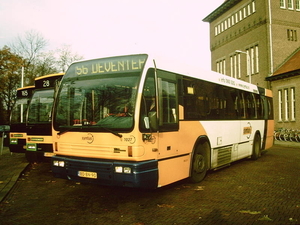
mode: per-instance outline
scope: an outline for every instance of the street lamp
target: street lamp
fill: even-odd
[[[21,73],[21,88],[24,87],[24,67],[22,64]]]
[[[239,53],[246,54],[247,60],[247,73],[249,76],[249,83],[251,83],[251,78],[250,63],[250,57],[248,52],[246,52],[239,50],[234,51],[237,53]]]

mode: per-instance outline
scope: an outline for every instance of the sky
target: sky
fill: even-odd
[[[198,63],[200,67],[211,70],[209,42],[209,23],[201,21],[225,1],[223,0],[126,0],[20,0],[0,0],[0,48],[13,42],[19,36],[23,36],[25,32],[33,30],[41,34],[48,42],[47,50],[54,50],[64,45],[70,45],[72,51],[88,59],[119,55],[141,53],[153,53],[191,63]]]

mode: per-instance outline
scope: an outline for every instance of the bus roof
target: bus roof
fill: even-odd
[[[44,79],[49,77],[58,76],[62,76],[65,74],[63,73],[56,73],[54,74],[50,74],[35,78],[35,81],[38,80]]]
[[[17,91],[25,90],[30,89],[34,89],[35,87],[33,84],[32,86],[28,86],[19,88],[17,88]]]
[[[214,83],[247,91],[257,93],[259,93],[258,86],[229,76],[212,71],[206,70],[202,68],[197,64],[197,65],[179,61],[175,59],[170,58],[166,58],[159,56],[151,56],[149,55],[147,60],[149,64],[151,60],[154,61],[158,69],[166,70],[177,74],[181,74],[190,77],[205,80]]]

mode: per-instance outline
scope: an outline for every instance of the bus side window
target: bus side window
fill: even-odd
[[[177,120],[176,100],[176,84],[168,81],[160,80],[160,91],[161,89],[160,96],[160,119],[160,125],[162,125],[170,123],[175,123]]]
[[[244,92],[245,103],[245,107],[246,117],[248,119],[253,119],[257,118],[256,111],[256,107],[255,100],[253,94],[248,92]]]
[[[230,94],[232,95],[232,99],[234,99],[234,107],[235,115],[233,119],[238,119],[240,116],[240,110],[241,112],[240,105],[240,98],[238,94],[238,92],[234,91]]]
[[[273,110],[273,103],[272,98],[267,97],[268,105],[268,119],[274,119]]]
[[[179,128],[179,123],[178,125],[179,120],[178,115],[178,99],[177,82],[177,78],[176,74],[170,72],[159,70],[157,70],[158,80],[158,85],[159,101],[158,99],[159,104],[158,108],[159,112],[159,130],[162,131],[167,131],[178,130]]]
[[[263,117],[263,101],[261,97],[259,96],[261,95],[255,95],[256,106],[257,110],[257,117],[258,119],[262,119]]]

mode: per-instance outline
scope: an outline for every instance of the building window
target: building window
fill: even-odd
[[[239,52],[237,55],[237,78],[241,78],[241,55]]]
[[[278,111],[279,121],[282,121],[283,117],[283,107],[282,94],[282,90],[278,90]]]
[[[252,14],[251,13],[251,5],[249,3],[247,7],[248,11],[248,15]]]
[[[246,67],[247,65],[246,71],[247,69],[247,76],[251,75],[250,74],[251,68],[251,58],[249,49],[246,50],[247,57],[246,62],[247,62]]]
[[[300,11],[300,0],[296,0],[296,10],[299,11]]]
[[[234,56],[234,76],[232,77],[237,78],[237,74],[239,70],[238,66],[239,66],[238,62],[238,58],[236,53]]]
[[[254,67],[255,69],[255,59],[254,48],[253,47],[249,50],[251,50],[250,53],[250,62],[251,68],[250,66],[251,70],[251,74],[254,74],[255,72]]]
[[[217,72],[222,74],[226,74],[226,60],[224,59],[220,59],[222,60],[218,60],[216,63],[217,68]]]
[[[295,93],[295,89],[294,87],[290,89],[291,93],[290,92],[291,98],[291,120],[294,121],[296,120],[296,102]]]
[[[236,53],[230,56],[230,76],[234,78],[241,78],[241,58],[240,53]]]
[[[246,52],[249,57],[249,59],[247,59],[247,75],[259,73],[259,52],[258,45],[256,45],[254,46],[247,49],[246,48]]]
[[[253,1],[252,4],[252,13],[256,12],[256,8],[255,1]]]
[[[255,59],[256,71],[254,72],[259,73],[259,56],[258,45],[256,45],[255,48]]]
[[[280,8],[281,8],[285,9],[286,7],[286,2],[285,1],[287,0],[280,0]]]
[[[293,5],[293,0],[288,0],[288,9],[289,9],[293,10],[294,6]]]
[[[232,72],[234,72],[233,63],[233,56],[230,56],[230,75],[232,78],[234,73]]]
[[[284,89],[284,117],[285,121],[288,121],[289,119],[289,94],[288,89]]]
[[[255,1],[253,1],[247,5],[242,7],[219,23],[219,24],[215,26],[215,37],[229,28],[233,26],[239,22],[245,19],[252,14],[255,13],[256,9]]]
[[[279,116],[278,120],[281,121],[295,121],[296,119],[296,96],[295,87],[290,87],[292,88],[286,88],[282,90],[278,90],[278,116]]]
[[[229,18],[227,19],[228,23],[228,28],[232,27],[231,26],[231,19]]]
[[[287,29],[287,37],[288,41],[297,41],[297,30],[289,29]]]

